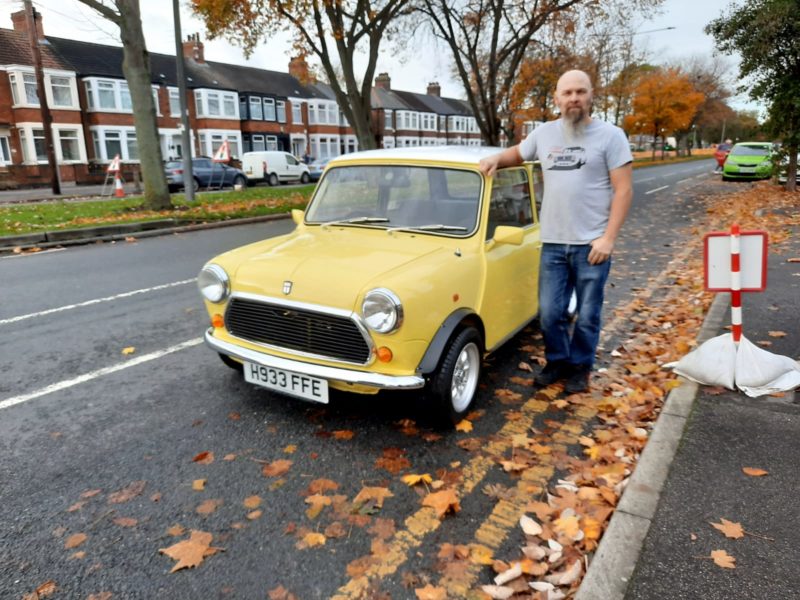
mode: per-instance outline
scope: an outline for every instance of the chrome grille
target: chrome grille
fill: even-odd
[[[350,318],[299,308],[244,298],[235,297],[229,302],[225,319],[226,326],[231,334],[242,339],[287,350],[359,364],[367,364],[371,354],[370,347],[355,322]]]

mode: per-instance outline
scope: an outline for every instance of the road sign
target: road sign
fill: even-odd
[[[734,270],[731,257],[733,253],[733,237],[730,232],[712,232],[704,235],[704,283],[706,291],[719,292],[727,292],[733,289]],[[766,231],[741,231],[739,235],[739,262],[740,292],[757,292],[766,290],[767,268],[767,248],[768,236]]]
[[[222,144],[213,157],[211,161],[218,163],[228,163],[231,159],[229,145],[227,140],[222,143]]]

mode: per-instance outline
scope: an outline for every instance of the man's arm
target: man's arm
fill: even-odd
[[[610,212],[607,226],[603,235],[591,242],[592,248],[588,256],[588,263],[593,264],[599,264],[609,259],[613,250],[615,242],[624,222],[631,204],[633,195],[632,182],[632,163],[628,164],[610,171],[609,175],[614,194],[611,201]]]
[[[479,168],[484,175],[489,176],[493,176],[498,169],[507,167],[520,165],[524,162],[520,153],[519,145],[515,145],[496,154],[487,157],[481,160],[479,164]]]

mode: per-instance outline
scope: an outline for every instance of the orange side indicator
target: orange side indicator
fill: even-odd
[[[384,362],[390,362],[393,358],[393,354],[391,350],[387,347],[381,347],[377,349],[377,357],[379,361]]]
[[[454,293],[452,299],[453,297],[453,302],[458,302],[460,298],[459,294],[458,293]]]
[[[224,320],[222,315],[218,314],[214,314],[211,319],[211,323],[213,327],[218,328],[222,328],[224,325]]]

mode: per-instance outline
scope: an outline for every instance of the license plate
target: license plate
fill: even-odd
[[[739,170],[740,173],[755,173],[756,169],[753,167],[740,167]]]
[[[244,362],[244,374],[245,380],[251,383],[314,402],[327,404],[329,402],[328,395],[328,382],[323,379],[277,368]]]

